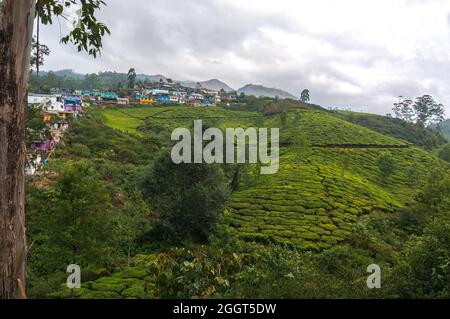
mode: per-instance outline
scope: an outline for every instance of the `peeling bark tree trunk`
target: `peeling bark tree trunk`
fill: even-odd
[[[25,127],[25,108],[27,97],[27,84],[33,22],[35,15],[35,0],[4,0],[0,7],[0,298],[14,298],[25,297],[25,266],[27,251],[25,232],[24,195]]]

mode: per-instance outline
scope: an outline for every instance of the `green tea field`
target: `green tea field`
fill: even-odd
[[[350,233],[353,223],[364,216],[376,211],[389,212],[406,204],[418,187],[417,181],[439,160],[420,148],[399,139],[373,131],[368,128],[354,124],[327,112],[314,109],[289,110],[283,113],[267,116],[260,112],[228,110],[223,108],[158,107],[112,108],[103,111],[107,124],[112,128],[140,135],[155,134],[169,138],[171,131],[178,127],[190,127],[193,120],[203,119],[204,125],[221,128],[280,127],[280,168],[278,174],[263,176],[253,176],[252,184],[240,188],[234,194],[228,207],[230,224],[236,229],[242,238],[283,243],[309,250],[317,250],[329,247],[346,239]],[[380,168],[380,158],[388,156],[393,168],[391,173],[385,175]]]

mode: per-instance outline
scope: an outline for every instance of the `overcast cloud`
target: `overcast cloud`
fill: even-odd
[[[324,106],[343,107],[383,114],[388,113],[399,95],[409,98],[429,93],[446,106],[448,117],[450,113],[450,0],[279,0],[275,1],[263,0],[107,0],[108,6],[102,10],[99,19],[110,27],[112,35],[104,40],[104,50],[101,58],[94,60],[70,46],[60,45],[58,39],[69,30],[65,21],[43,28],[41,38],[53,52],[46,62],[45,70],[70,69],[83,73],[111,70],[127,72],[130,67],[135,67],[138,73],[155,74],[161,73],[173,79],[200,81],[217,77],[236,89],[250,82],[280,88],[298,96],[303,88],[310,88],[313,102]]]

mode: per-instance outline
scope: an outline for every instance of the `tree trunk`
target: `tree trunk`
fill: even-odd
[[[40,64],[40,19],[39,14],[38,12],[36,19],[37,17],[37,21],[36,25],[37,29],[36,41],[37,41],[36,58],[37,62],[36,63],[36,72],[38,80],[39,80]]]
[[[27,249],[25,231],[24,196],[25,126],[25,109],[27,98],[27,85],[32,33],[35,14],[35,0],[4,0],[0,7],[0,298],[25,298],[25,268]]]

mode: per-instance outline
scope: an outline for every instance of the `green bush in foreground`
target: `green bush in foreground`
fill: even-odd
[[[216,226],[223,210],[228,193],[227,187],[222,172],[218,166],[203,164],[174,164],[169,153],[164,153],[156,162],[150,173],[146,176],[142,185],[142,191],[156,212],[159,216],[154,222],[152,234],[154,238],[170,244],[179,243],[186,240],[198,242],[205,242]]]

